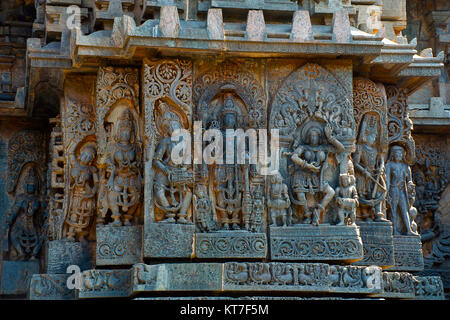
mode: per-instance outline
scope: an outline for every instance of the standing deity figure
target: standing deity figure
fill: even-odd
[[[202,232],[206,232],[210,231],[208,224],[208,217],[211,213],[212,209],[210,200],[209,200],[206,186],[202,184],[197,184],[195,187],[195,192],[193,196],[193,204],[195,209],[196,219],[197,224]]]
[[[98,187],[98,176],[97,169],[93,164],[97,152],[93,146],[87,145],[81,149],[78,161],[72,161],[72,167],[70,171],[70,207],[67,218],[65,222],[65,231],[68,241],[75,241],[76,235],[80,241],[84,241],[88,233],[91,222],[95,212],[96,194]]]
[[[228,230],[230,229],[237,230],[241,229],[241,222],[246,230],[250,230],[250,218],[252,207],[252,201],[250,191],[248,165],[241,165],[237,164],[237,147],[236,138],[234,134],[237,124],[238,112],[232,94],[227,94],[224,98],[223,106],[221,111],[222,119],[222,124],[221,128],[224,144],[224,164],[217,166],[215,170],[215,178],[216,208],[221,214],[219,220],[222,230]],[[232,159],[232,163],[227,163],[227,159]]]
[[[160,120],[160,126],[165,135],[159,142],[156,148],[153,160],[153,167],[155,171],[154,186],[155,200],[155,204],[164,214],[164,218],[161,222],[186,224],[191,222],[187,218],[192,198],[192,192],[190,188],[193,181],[193,173],[183,161],[175,161],[172,158],[172,151],[177,143],[171,140],[172,135],[175,131],[183,128],[179,116],[170,110],[170,107],[165,103],[161,103],[160,108],[165,111]]]
[[[412,179],[411,168],[404,162],[404,148],[398,145],[394,145],[391,149],[390,159],[386,165],[386,184],[388,192],[387,201],[390,209],[394,230],[394,235],[402,234],[400,223],[400,219],[402,220],[406,235],[417,235],[411,228],[410,212],[410,208],[413,204],[409,200],[409,195],[414,187]]]
[[[300,168],[294,174],[292,187],[297,199],[293,200],[294,204],[298,205],[304,213],[303,220],[303,224],[308,224],[319,225],[321,216],[325,210],[329,202],[333,199],[335,192],[334,190],[323,177],[323,171],[328,159],[329,152],[344,152],[344,146],[333,136],[331,127],[327,124],[323,130],[319,124],[308,127],[303,137],[304,144],[298,145],[293,152],[283,152],[284,155],[291,156],[291,160]],[[328,144],[321,145],[322,131],[323,131],[327,142],[331,144],[331,149]],[[319,193],[323,194],[322,200],[319,203],[314,196]]]
[[[111,217],[113,219],[112,226],[131,225],[131,222],[140,206],[142,185],[141,168],[141,147],[135,142],[136,137],[133,116],[130,110],[126,109],[122,113],[116,124],[115,129],[114,141],[109,150],[106,161],[107,166],[106,171],[109,176],[106,187],[101,196],[100,212],[99,223],[103,223],[109,208],[112,212]]]
[[[339,177],[340,186],[336,190],[336,201],[338,208],[338,217],[339,221],[337,225],[342,225],[346,224],[351,225],[355,225],[356,219],[356,208],[359,206],[357,190],[355,184],[355,178],[353,175],[345,174],[341,174]]]
[[[365,220],[370,217],[372,211],[374,215],[375,221],[387,221],[382,210],[382,204],[387,190],[384,179],[384,157],[377,148],[376,142],[378,134],[378,121],[376,115],[367,115],[364,119],[362,123],[359,139],[353,158],[353,162],[357,172],[356,179],[356,184],[359,198],[361,214],[361,218]]]
[[[41,203],[38,197],[38,189],[39,181],[35,169],[31,166],[24,180],[23,192],[17,196],[11,208],[6,217],[7,229],[5,240],[5,251],[9,251],[9,241],[16,254],[13,260],[36,260],[42,244],[43,239],[40,235],[39,228],[37,221],[37,216],[41,209]]]
[[[269,213],[271,220],[271,226],[277,226],[277,220],[281,218],[282,225],[283,227],[287,226],[288,211],[290,207],[290,201],[289,196],[288,189],[287,185],[283,183],[282,175],[278,173],[270,177],[269,196],[267,203]]]

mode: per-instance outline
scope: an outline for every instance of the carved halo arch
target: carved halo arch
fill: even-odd
[[[212,110],[209,110],[210,103],[222,93],[233,93],[244,103],[246,113],[245,120],[241,119],[241,122],[245,122],[248,118],[248,127],[255,128],[264,128],[266,121],[266,99],[263,88],[253,74],[246,70],[236,63],[232,62],[226,62],[198,77],[194,84],[193,93],[194,103],[197,107],[197,114],[208,113]]]
[[[303,127],[304,123],[310,121],[316,121],[330,125],[337,139],[343,143],[346,148],[350,150],[354,148],[354,139],[356,127],[352,111],[352,105],[351,94],[332,73],[316,63],[306,63],[306,64],[292,72],[282,83],[275,96],[270,110],[269,123],[269,129],[280,129],[280,139],[288,141],[292,141],[299,127]],[[347,137],[340,132],[341,128],[346,128],[350,133]]]
[[[377,142],[380,146],[379,149],[382,154],[386,156],[388,145],[388,136],[386,128],[388,123],[386,93],[384,86],[382,84],[378,84],[368,79],[359,77],[354,79],[353,84],[353,106],[354,104],[353,112],[358,131],[357,138],[357,142],[359,142],[362,123],[368,115],[375,115],[378,121],[377,128],[378,129]]]

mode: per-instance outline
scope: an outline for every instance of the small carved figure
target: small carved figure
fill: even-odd
[[[75,241],[76,235],[80,241],[84,241],[95,212],[95,197],[98,186],[98,179],[97,168],[92,164],[96,155],[96,151],[93,146],[87,145],[81,149],[78,161],[74,161],[70,173],[70,207],[67,218],[65,222],[66,235],[68,241]]]
[[[334,190],[323,177],[323,169],[328,159],[329,152],[344,152],[344,146],[333,136],[331,127],[328,125],[322,130],[319,124],[314,124],[306,128],[303,138],[306,144],[299,144],[299,140],[293,145],[298,145],[293,152],[283,152],[283,155],[291,156],[291,160],[301,168],[295,171],[293,179],[293,190],[297,198],[292,201],[304,211],[303,223],[317,225],[320,223],[320,219],[328,204],[334,196],[335,192]],[[321,145],[320,141],[322,136],[323,131],[327,142],[332,145]],[[323,196],[320,203],[314,199],[315,194],[322,192]],[[310,199],[307,201],[307,194]]]
[[[195,210],[196,216],[196,221],[199,227],[202,232],[206,232],[210,231],[208,224],[208,218],[211,213],[212,208],[210,200],[208,199],[208,195],[207,190],[205,185],[201,184],[197,184],[195,188],[195,192],[193,196],[193,202]]]
[[[339,176],[340,186],[336,190],[336,200],[338,208],[338,216],[339,220],[338,225],[342,225],[346,224],[351,225],[355,225],[356,219],[356,209],[359,204],[358,200],[358,196],[355,184],[355,179],[353,175],[346,174],[342,174]]]
[[[410,192],[408,194],[408,199],[410,206],[409,210],[410,218],[411,229],[413,233],[418,234],[418,226],[416,222],[415,223],[416,216],[417,218],[418,210],[414,207],[415,197],[415,188],[410,188]]]
[[[106,160],[107,164],[106,171],[109,175],[107,183],[100,194],[100,215],[98,221],[101,225],[104,221],[109,208],[112,212],[111,217],[113,220],[110,225],[116,226],[127,225],[131,225],[130,221],[137,213],[140,207],[141,194],[142,190],[141,163],[141,149],[135,140],[135,134],[133,117],[131,111],[126,109],[116,123],[114,139],[115,141],[111,146]]]
[[[287,226],[288,211],[290,207],[290,202],[287,185],[283,183],[282,175],[278,173],[270,177],[271,181],[269,188],[269,197],[267,203],[269,213],[271,220],[271,226],[277,226],[277,220],[281,218],[282,225],[283,227]]]
[[[38,197],[39,180],[34,168],[30,167],[24,180],[24,191],[16,197],[14,202],[10,210],[7,214],[6,221],[8,231],[5,238],[5,249],[9,250],[9,245],[8,241],[10,238],[11,246],[15,251],[15,256],[11,257],[15,260],[36,260],[42,244],[43,238],[41,237],[39,227],[37,221],[37,216],[42,209],[41,202]]]
[[[176,144],[171,140],[173,132],[182,128],[181,120],[178,115],[171,111],[169,106],[163,102],[158,106],[165,112],[160,120],[161,129],[164,133],[164,138],[160,140],[157,146],[153,160],[153,165],[155,172],[155,182],[154,186],[155,198],[155,204],[165,215],[163,222],[186,224],[191,222],[187,218],[191,203],[192,197],[192,193],[190,186],[193,181],[193,174],[186,164],[182,163],[175,163],[172,158],[171,153]]]
[[[407,235],[415,235],[411,228],[410,218],[410,214],[409,210],[413,203],[409,203],[408,195],[412,188],[414,188],[410,167],[404,162],[404,148],[395,144],[391,149],[390,159],[386,165],[386,184],[388,192],[387,201],[389,205],[394,229],[394,235],[401,234],[399,220],[402,219],[404,228]]]
[[[361,127],[359,139],[353,158],[354,166],[357,172],[356,179],[356,184],[358,192],[361,215],[361,219],[369,219],[371,211],[376,221],[387,221],[382,210],[382,203],[385,197],[386,191],[386,187],[384,179],[384,158],[376,145],[378,134],[378,119],[375,115],[369,114],[364,117]]]
[[[251,214],[250,221],[249,231],[256,232],[258,232],[263,223],[264,202],[264,198],[255,198],[257,199],[253,199],[252,210]]]

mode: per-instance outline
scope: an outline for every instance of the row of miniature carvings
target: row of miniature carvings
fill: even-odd
[[[382,272],[380,267],[337,266],[320,263],[265,263],[230,262],[226,263],[179,263],[148,265],[140,263],[127,270],[87,270],[77,275],[49,274],[35,274],[32,278],[30,288],[30,299],[72,299],[129,297],[141,292],[173,292],[189,290],[195,292],[209,291],[222,292],[237,292],[241,291],[258,293],[267,290],[274,292],[322,293],[327,294],[343,293],[362,296],[389,298],[426,299],[440,300],[444,299],[443,285],[440,276],[415,276],[406,272]]]

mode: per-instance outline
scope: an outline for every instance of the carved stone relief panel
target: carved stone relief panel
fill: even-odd
[[[143,134],[141,117],[142,113],[139,106],[139,78],[137,69],[127,68],[104,67],[99,69],[96,86],[96,122],[97,144],[97,165],[99,169],[98,214],[97,224],[110,224],[114,226],[142,224],[140,214],[143,196],[143,165],[142,138]]]
[[[353,111],[358,127],[357,145],[355,153],[353,153],[353,159],[360,205],[357,211],[358,219],[361,220],[374,219],[377,221],[386,221],[383,204],[386,194],[386,178],[384,174],[385,158],[388,151],[388,136],[387,125],[388,123],[386,93],[383,85],[375,83],[368,79],[360,78],[355,78],[354,82],[353,97],[354,107]]]
[[[42,244],[46,237],[47,232],[46,228],[47,224],[46,204],[45,200],[46,188],[46,171],[47,163],[45,154],[46,144],[46,137],[44,131],[24,130],[14,134],[9,141],[8,150],[8,191],[12,197],[12,204],[6,215],[6,219],[7,227],[4,235],[2,252],[6,260],[34,260],[38,259]]]
[[[70,241],[82,241],[95,239],[95,220],[97,205],[97,195],[99,179],[96,165],[97,159],[96,122],[93,92],[95,87],[95,77],[91,75],[82,77],[74,76],[66,78],[64,104],[62,108],[63,153],[65,160],[64,172],[65,188],[64,215],[60,218],[54,217],[58,222],[56,239],[66,239]],[[87,84],[87,86],[80,85]]]
[[[386,86],[388,113],[388,126],[387,124],[389,139],[389,146],[394,144],[403,146],[405,150],[405,159],[407,164],[410,165],[414,162],[415,156],[415,144],[410,131],[413,129],[413,123],[408,114],[408,107],[407,103],[408,95],[407,90],[403,88],[398,88],[394,86]]]
[[[193,185],[194,179],[191,159],[172,159],[172,152],[178,143],[172,141],[172,135],[183,129],[189,132],[192,128],[192,62],[188,60],[149,60],[145,59],[143,70],[144,115],[145,123],[144,135],[145,139],[145,202],[153,204],[146,207],[144,236],[145,250],[144,255],[155,257],[190,257],[192,250],[192,245],[194,228],[192,207]],[[190,142],[184,141],[189,152],[191,147]],[[181,241],[171,241],[176,238]]]
[[[417,208],[418,214],[416,218],[417,227],[422,239],[425,267],[427,268],[444,266],[448,265],[448,258],[450,255],[450,248],[448,239],[450,236],[450,218],[448,206],[449,190],[448,183],[450,179],[450,155],[448,138],[439,135],[423,134],[414,134],[414,138],[416,146],[416,160],[412,168],[413,180],[415,184],[415,199],[414,206]]]
[[[251,141],[251,134],[255,133],[253,138],[257,139],[258,129],[265,129],[267,116],[266,105],[266,97],[261,83],[262,65],[252,60],[228,60],[224,62],[207,64],[199,61],[195,66],[196,77],[193,88],[193,97],[196,108],[195,119],[202,124],[198,129],[203,139],[199,142],[204,151],[210,147],[206,142],[205,136],[213,131],[218,134],[223,150],[212,163],[205,159],[195,165],[194,215],[197,229],[196,240],[196,255],[203,258],[214,257],[265,257],[267,251],[266,236],[264,232],[266,218],[265,181],[259,170],[259,163],[244,160],[250,158],[251,144],[258,144],[255,140]],[[244,137],[241,141],[237,132],[242,132]]]
[[[325,222],[339,223],[336,205],[332,200],[339,185],[346,194],[345,199],[352,199],[353,179],[341,177],[346,184],[341,186],[339,182],[339,175],[353,176],[353,166],[348,154],[353,151],[356,131],[356,126],[353,115],[351,89],[345,86],[328,70],[318,64],[308,63],[290,74],[279,88],[273,100],[269,121],[269,129],[279,129],[281,153],[280,170],[289,188],[293,211],[292,216],[288,224],[305,223],[319,224]],[[351,207],[355,207],[356,202],[348,201],[350,208],[345,210],[352,212]]]

